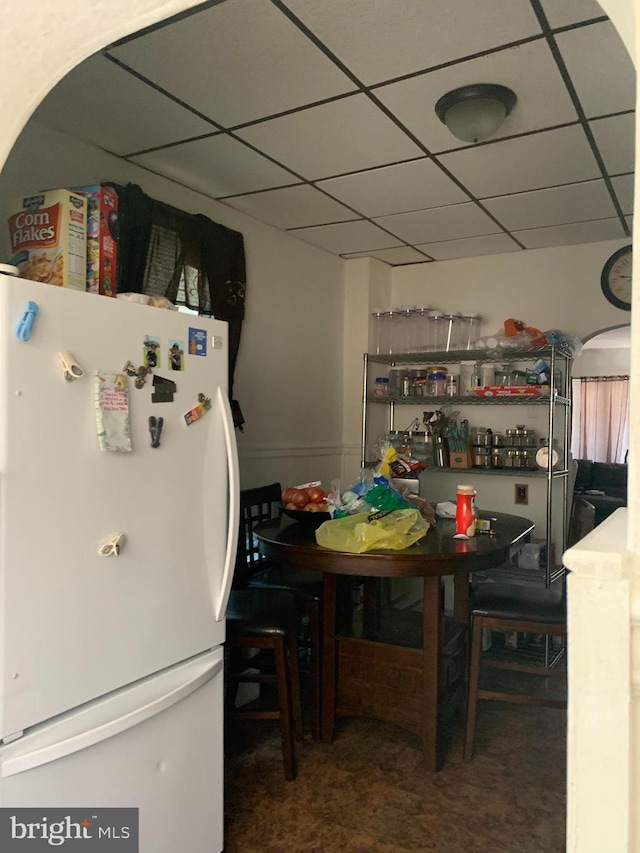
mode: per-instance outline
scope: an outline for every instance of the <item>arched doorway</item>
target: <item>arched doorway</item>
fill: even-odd
[[[596,331],[584,341],[582,351],[573,364],[572,456],[575,461],[581,459],[605,463],[626,463],[629,450],[629,377],[631,366],[631,330],[629,324]]]

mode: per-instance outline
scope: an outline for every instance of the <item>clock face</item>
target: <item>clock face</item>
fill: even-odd
[[[632,282],[632,246],[630,245],[615,252],[608,260],[603,269],[601,279],[601,285],[604,295],[610,303],[623,310],[631,310]]]

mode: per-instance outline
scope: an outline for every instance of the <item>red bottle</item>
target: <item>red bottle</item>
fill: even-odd
[[[456,497],[456,536],[464,536],[469,538],[475,536],[476,530],[476,520],[477,516],[475,506],[475,502],[476,490],[472,485],[465,484],[457,486]]]

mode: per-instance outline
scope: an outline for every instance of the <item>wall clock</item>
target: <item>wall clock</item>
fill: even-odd
[[[628,245],[616,251],[605,263],[601,276],[601,286],[606,299],[612,304],[620,309],[630,311],[631,307],[632,281],[632,246]]]

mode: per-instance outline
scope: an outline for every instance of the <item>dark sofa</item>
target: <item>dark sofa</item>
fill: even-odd
[[[621,463],[602,463],[589,460],[577,460],[577,470],[573,494],[587,499],[595,507],[595,524],[598,524],[620,507],[627,506],[627,464]]]

